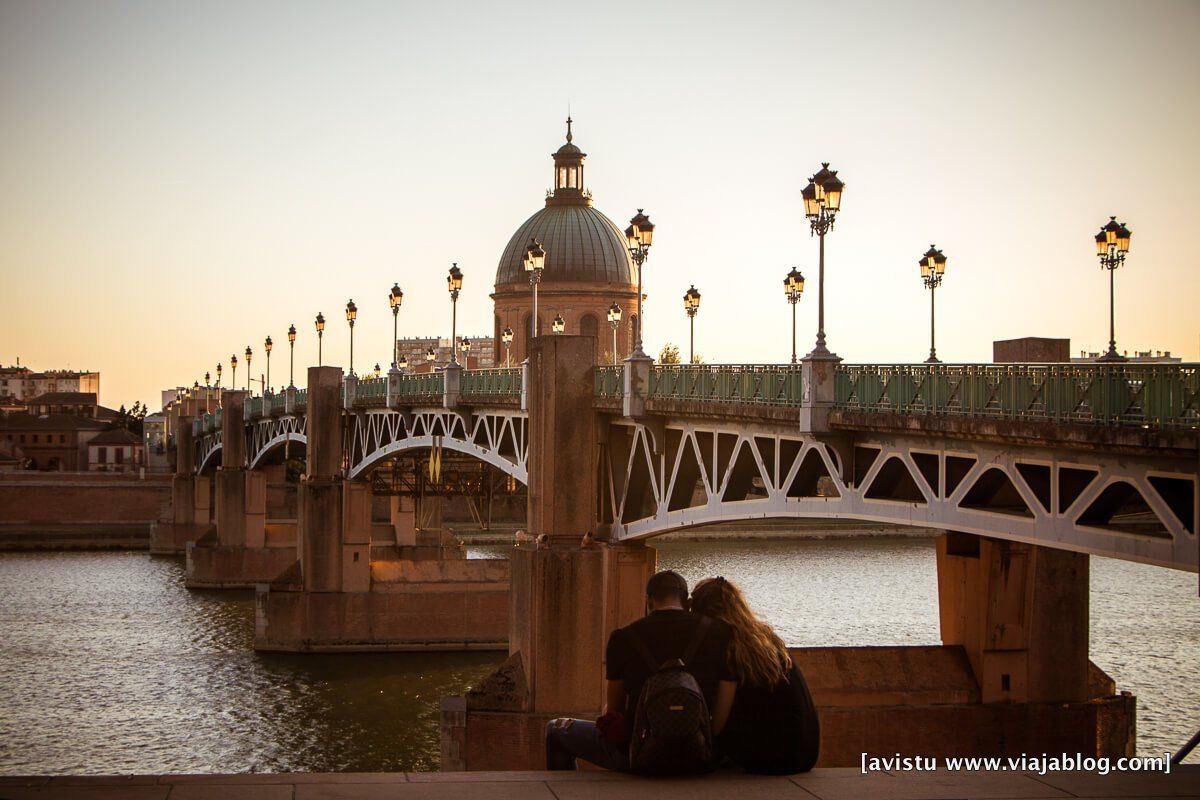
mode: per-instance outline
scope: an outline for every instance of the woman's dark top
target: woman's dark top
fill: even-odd
[[[728,722],[717,740],[723,752],[737,765],[749,772],[763,774],[791,774],[810,770],[816,762],[819,752],[820,734],[818,716],[805,680],[794,663],[786,681],[772,689],[739,684]]]

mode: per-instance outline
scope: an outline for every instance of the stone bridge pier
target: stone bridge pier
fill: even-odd
[[[280,580],[297,562],[296,546],[286,527],[268,540],[267,507],[267,471],[248,467],[246,435],[243,420],[247,395],[246,391],[226,390],[221,393],[222,419],[222,462],[216,473],[216,529],[187,545],[186,584],[189,588],[251,588],[257,584]]]
[[[157,555],[176,554],[185,552],[187,543],[199,539],[212,529],[212,520],[210,504],[210,483],[209,478],[195,474],[195,455],[193,440],[192,416],[177,415],[175,420],[176,440],[175,474],[172,479],[171,504],[168,512],[151,525],[150,552]]]
[[[1063,752],[1115,757],[1133,754],[1135,702],[1088,660],[1088,555],[952,532],[939,537],[936,560],[942,644],[916,646],[795,648],[791,653],[808,679],[822,719],[821,767],[859,766],[861,755],[1012,755]],[[589,338],[559,335],[534,339],[529,367],[529,522],[537,541],[513,549],[508,661],[464,695],[442,699],[442,770],[544,769],[544,723],[555,716],[596,717],[603,703],[603,650],[609,631],[643,614],[643,586],[657,564],[654,550],[636,542],[618,545],[585,540],[583,534],[596,531],[599,503],[596,465],[607,437],[608,418],[594,409],[591,383],[593,346]],[[812,414],[800,414],[800,425],[815,438],[824,435]],[[808,398],[815,406],[827,401],[818,385]]]
[[[347,480],[343,470],[343,377],[340,367],[311,367],[308,372],[306,470],[298,490],[298,566],[282,580],[257,586],[255,648],[264,651],[327,651],[504,649],[508,633],[509,563],[503,560],[468,560],[461,545],[438,532],[418,531],[411,497],[388,497],[387,522],[374,523],[372,490],[368,480]]]

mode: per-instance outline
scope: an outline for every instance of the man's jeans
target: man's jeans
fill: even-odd
[[[599,730],[594,722],[577,719],[560,718],[548,722],[546,728],[546,762],[548,770],[572,770],[576,768],[576,759],[580,758],[603,768],[616,771],[627,771],[629,767],[627,746],[618,745],[607,740]]]

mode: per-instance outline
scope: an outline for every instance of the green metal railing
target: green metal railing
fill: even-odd
[[[648,397],[703,402],[736,403],[778,406],[799,406],[801,397],[801,368],[797,365],[652,365],[649,378]]]
[[[964,416],[1005,419],[1145,426],[1159,428],[1196,428],[1200,422],[1200,364],[1084,364],[842,365],[835,372],[835,403],[837,408],[898,413]]]
[[[618,398],[623,396],[623,368],[618,365],[595,366],[594,373],[594,389],[596,397]]]
[[[246,399],[247,406],[252,417],[261,416],[263,408],[263,397],[251,397]]]
[[[267,413],[272,415],[278,413],[284,413],[286,406],[286,397],[285,393],[282,392],[271,395]]]
[[[297,410],[307,408],[307,401],[308,389],[306,387],[297,389],[295,395],[295,401],[294,405]]]
[[[385,405],[387,397],[387,378],[380,377],[376,378],[359,379],[356,388],[356,403],[369,406]]]
[[[440,396],[444,394],[444,374],[440,372],[431,372],[429,373],[407,373],[400,376],[398,391],[400,396]]]
[[[466,370],[461,375],[460,391],[462,395],[488,396],[512,396],[519,395],[521,390],[521,368],[495,368],[493,369]]]

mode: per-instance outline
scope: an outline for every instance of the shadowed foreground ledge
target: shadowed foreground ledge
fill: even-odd
[[[896,800],[930,800],[990,798],[1200,798],[1200,766],[1175,767],[1170,775],[1159,773],[1057,773],[1045,775],[1011,772],[939,772],[862,775],[858,769],[822,769],[792,777],[749,776],[734,772],[722,772],[701,778],[650,779],[597,771],[575,772],[372,773],[41,777],[0,777],[0,800],[35,798],[98,800],[397,800],[509,800],[626,800],[648,797],[664,800],[754,800],[776,798],[803,800],[859,800],[866,797]]]

